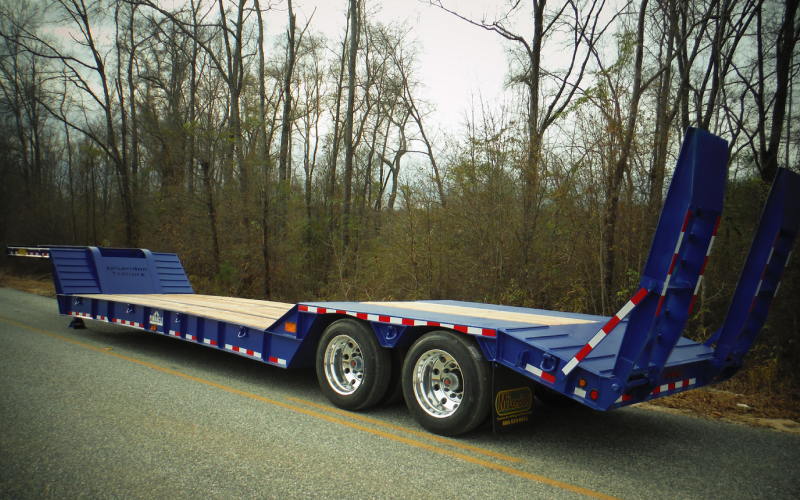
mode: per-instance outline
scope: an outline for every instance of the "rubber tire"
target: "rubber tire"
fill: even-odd
[[[565,409],[581,406],[581,404],[567,396],[541,384],[537,383],[534,387],[534,393],[537,399],[544,404],[549,407]]]
[[[429,432],[445,436],[453,436],[473,430],[485,420],[491,409],[492,386],[491,381],[491,368],[478,345],[473,339],[447,331],[435,331],[422,336],[413,344],[406,357],[403,368],[402,379],[403,391],[407,405],[414,419]],[[421,407],[415,396],[413,385],[413,376],[416,364],[422,355],[433,349],[443,350],[452,356],[459,365],[464,382],[464,392],[462,402],[452,415],[442,418],[437,418],[430,415]]]
[[[375,406],[386,393],[391,373],[391,360],[390,351],[381,345],[376,335],[369,326],[357,320],[349,319],[342,319],[336,321],[327,327],[322,336],[318,345],[316,356],[316,368],[318,380],[321,388],[326,397],[336,406],[344,410],[353,411],[363,410]],[[325,375],[324,364],[325,352],[330,342],[338,335],[346,335],[352,338],[360,347],[364,364],[364,376],[360,385],[352,394],[344,395],[337,393],[330,385]]]

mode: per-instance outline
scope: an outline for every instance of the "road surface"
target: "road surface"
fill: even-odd
[[[665,499],[800,498],[800,436],[630,407],[606,413],[582,409],[564,411],[536,405],[532,428],[499,438],[486,428],[455,439],[434,437],[418,427],[403,404],[356,414],[338,411],[322,396],[313,370],[288,371],[203,346],[130,328],[87,320],[88,330],[68,330],[69,319],[58,315],[56,300],[0,288],[0,498],[118,498],[122,499],[193,498],[316,498],[557,499],[580,498]]]

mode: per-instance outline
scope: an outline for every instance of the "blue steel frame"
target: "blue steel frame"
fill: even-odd
[[[325,328],[336,319],[355,316],[370,324],[382,345],[388,348],[406,347],[425,333],[445,327],[473,335],[489,361],[513,370],[597,410],[611,409],[724,380],[736,373],[766,318],[800,226],[800,175],[779,168],[723,327],[703,345],[680,336],[687,322],[692,295],[704,268],[706,254],[722,211],[726,175],[727,143],[709,133],[691,129],[685,139],[640,284],[649,293],[567,376],[559,376],[562,367],[609,321],[607,317],[454,301],[426,301],[435,304],[482,309],[495,313],[512,312],[558,318],[575,324],[535,324],[446,312],[426,312],[396,304],[389,305],[348,302],[305,302],[296,304],[266,329],[182,312],[165,304],[161,307],[114,300],[114,294],[193,293],[177,256],[138,249],[105,249],[93,247],[50,247],[60,314],[118,323],[229,351],[284,368],[313,367],[318,340]],[[84,294],[104,294],[99,298],[85,298]]]

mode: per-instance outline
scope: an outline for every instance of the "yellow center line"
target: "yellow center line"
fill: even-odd
[[[349,418],[363,421],[371,424],[388,428],[396,431],[414,435],[422,438],[439,442],[449,446],[464,449],[510,462],[521,463],[522,459],[481,448],[457,442],[435,435],[422,432],[391,424],[361,415],[336,408],[289,396],[286,399],[302,404],[342,415]]]
[[[0,315],[0,320],[24,328],[98,352],[179,377],[235,394],[239,395],[344,426],[432,452],[461,460],[473,464],[583,495],[589,497],[604,500],[619,500],[614,497],[597,492],[591,490],[488,461],[401,436],[340,419],[301,407],[285,403],[253,394],[146,362],[112,352],[65,337],[16,322],[5,316]],[[288,398],[295,401],[323,408],[329,412],[333,409],[293,398]],[[452,442],[442,439],[448,446],[456,446]],[[361,419],[373,423],[377,422],[362,416]],[[439,440],[434,436],[424,435],[425,438]],[[353,414],[346,414],[351,418],[361,417]],[[413,431],[403,429],[403,431],[422,435]],[[396,428],[388,424],[382,424],[388,428]]]

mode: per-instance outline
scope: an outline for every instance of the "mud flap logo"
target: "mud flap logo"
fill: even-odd
[[[516,389],[501,391],[497,393],[495,404],[497,416],[505,416],[513,414],[520,413],[530,410],[532,403],[532,396],[530,388],[526,387]]]
[[[163,317],[159,315],[158,311],[155,311],[149,318],[150,324],[153,325],[163,326]]]

